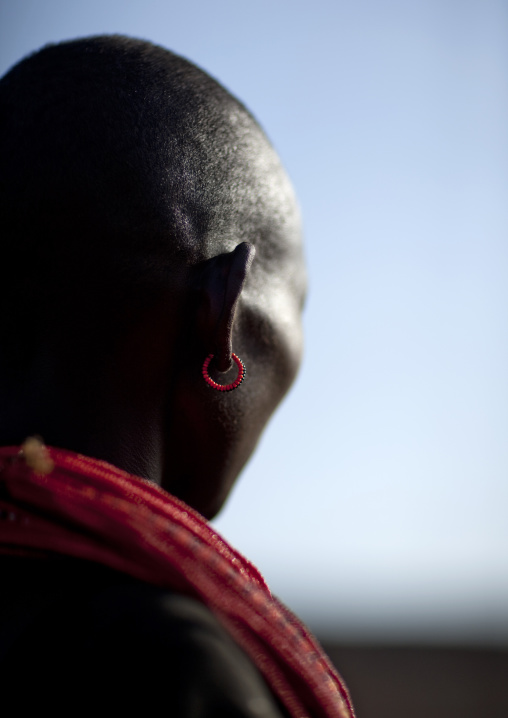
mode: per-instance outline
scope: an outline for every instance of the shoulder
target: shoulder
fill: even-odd
[[[20,676],[33,686],[38,702],[69,710],[79,695],[79,707],[124,710],[164,710],[165,715],[186,718],[281,718],[286,715],[269,690],[254,664],[234,641],[207,607],[196,599],[143,583],[119,578],[89,586],[79,584],[80,588],[43,604],[18,638],[4,663],[8,673],[15,682]]]
[[[206,606],[195,599],[150,586],[139,585],[130,587],[127,591],[115,590],[101,596],[94,609],[101,627],[101,635],[97,642],[102,648],[106,645],[110,661],[115,663],[119,677],[129,675],[152,687],[153,697],[144,699],[156,702],[170,696],[175,716],[235,716],[249,718],[279,718],[281,714],[271,694],[258,671],[249,658],[233,640]],[[88,641],[92,654],[96,650]]]

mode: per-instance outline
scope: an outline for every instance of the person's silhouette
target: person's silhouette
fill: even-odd
[[[306,282],[298,209],[290,183],[270,143],[248,111],[214,80],[184,59],[146,42],[114,36],[91,38],[50,46],[19,63],[0,82],[0,188],[3,274],[0,284],[0,445],[17,449],[2,449],[0,525],[1,565],[0,661],[5,683],[23,708],[47,705],[53,710],[157,708],[182,718],[220,716],[276,717],[312,705],[316,715],[349,715],[343,688],[296,687],[289,649],[279,648],[277,675],[256,641],[255,619],[241,613],[250,597],[231,597],[225,564],[247,582],[241,589],[269,605],[274,626],[278,609],[252,570],[215,538],[195,511],[210,519],[219,511],[269,418],[296,376],[302,351],[301,312]],[[216,564],[224,594],[201,583]],[[299,631],[286,616],[287,631]],[[333,684],[329,666],[320,669]],[[105,461],[121,471],[82,457]],[[315,661],[327,663],[316,648]]]

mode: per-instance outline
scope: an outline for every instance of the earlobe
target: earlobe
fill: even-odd
[[[202,289],[205,295],[204,323],[203,328],[208,352],[214,355],[214,364],[219,371],[224,372],[231,368],[232,342],[232,335],[237,305],[243,287],[255,254],[254,246],[246,242],[242,242],[231,253],[225,253],[213,258],[209,262],[204,276]]]

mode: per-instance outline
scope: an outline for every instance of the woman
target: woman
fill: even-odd
[[[19,709],[47,706],[53,711],[159,709],[180,718],[222,716],[352,716],[345,687],[306,630],[271,595],[258,572],[214,533],[204,519],[217,514],[270,416],[294,379],[301,358],[301,309],[305,288],[298,209],[291,186],[272,147],[249,112],[210,77],[183,59],[145,42],[119,37],[97,37],[50,46],[18,64],[0,81],[1,130],[1,216],[5,272],[1,288],[3,337],[0,362],[1,558],[3,581],[0,621],[0,659],[5,682]]]

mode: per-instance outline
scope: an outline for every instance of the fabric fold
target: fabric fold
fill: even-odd
[[[263,578],[254,566],[217,534],[197,512],[153,483],[128,474],[105,462],[63,450],[43,447],[49,459],[44,467],[34,462],[18,447],[0,447],[0,553],[35,555],[60,554],[97,562],[146,582],[196,597],[207,605],[255,664],[271,688],[294,718],[352,718],[354,713],[346,687],[315,639],[298,619],[271,594]]]

